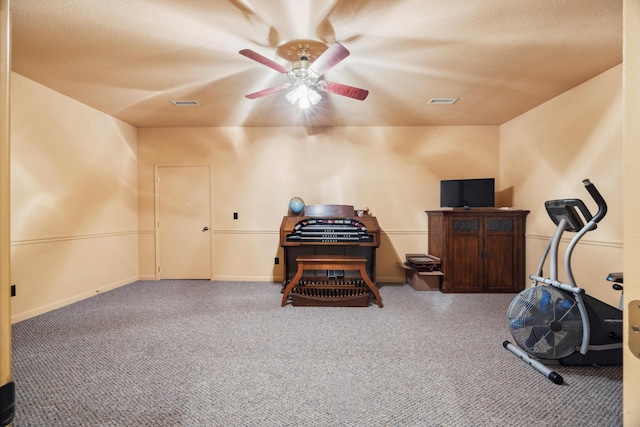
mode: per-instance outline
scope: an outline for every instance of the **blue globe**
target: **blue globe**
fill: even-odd
[[[299,197],[294,197],[290,200],[289,204],[289,208],[293,214],[299,214],[303,212],[305,205],[303,200]]]

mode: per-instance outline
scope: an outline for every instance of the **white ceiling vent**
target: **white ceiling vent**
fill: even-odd
[[[428,104],[439,105],[450,105],[455,103],[458,99],[459,98],[433,98],[428,101]]]
[[[171,100],[171,104],[172,103],[176,106],[180,107],[187,106],[198,106],[200,105],[198,101],[194,100]]]

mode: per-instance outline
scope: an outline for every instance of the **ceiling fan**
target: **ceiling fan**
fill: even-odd
[[[368,95],[368,90],[333,82],[326,81],[321,78],[327,71],[351,54],[344,46],[336,42],[319,55],[315,60],[311,62],[312,53],[309,46],[299,46],[295,52],[296,60],[289,69],[249,49],[243,49],[238,53],[290,77],[290,82],[246,95],[246,98],[255,99],[262,97],[287,89],[293,89],[287,93],[286,98],[291,104],[297,104],[302,110],[318,103],[322,97],[318,91],[331,93],[363,101]]]

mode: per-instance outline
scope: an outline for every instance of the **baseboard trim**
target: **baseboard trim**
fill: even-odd
[[[58,301],[17,314],[11,316],[11,323],[13,324],[48,312],[100,294],[134,282],[138,280],[138,276],[134,276],[93,289]]]
[[[275,278],[272,276],[231,276],[215,275],[210,279],[213,281],[227,281],[250,282],[281,282],[283,278]]]

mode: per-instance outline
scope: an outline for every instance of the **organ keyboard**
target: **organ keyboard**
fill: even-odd
[[[350,218],[308,218],[297,222],[290,234],[286,235],[286,242],[294,242],[298,241],[303,242],[336,243],[370,242],[374,242],[374,235],[369,233],[365,225],[360,221]]]

